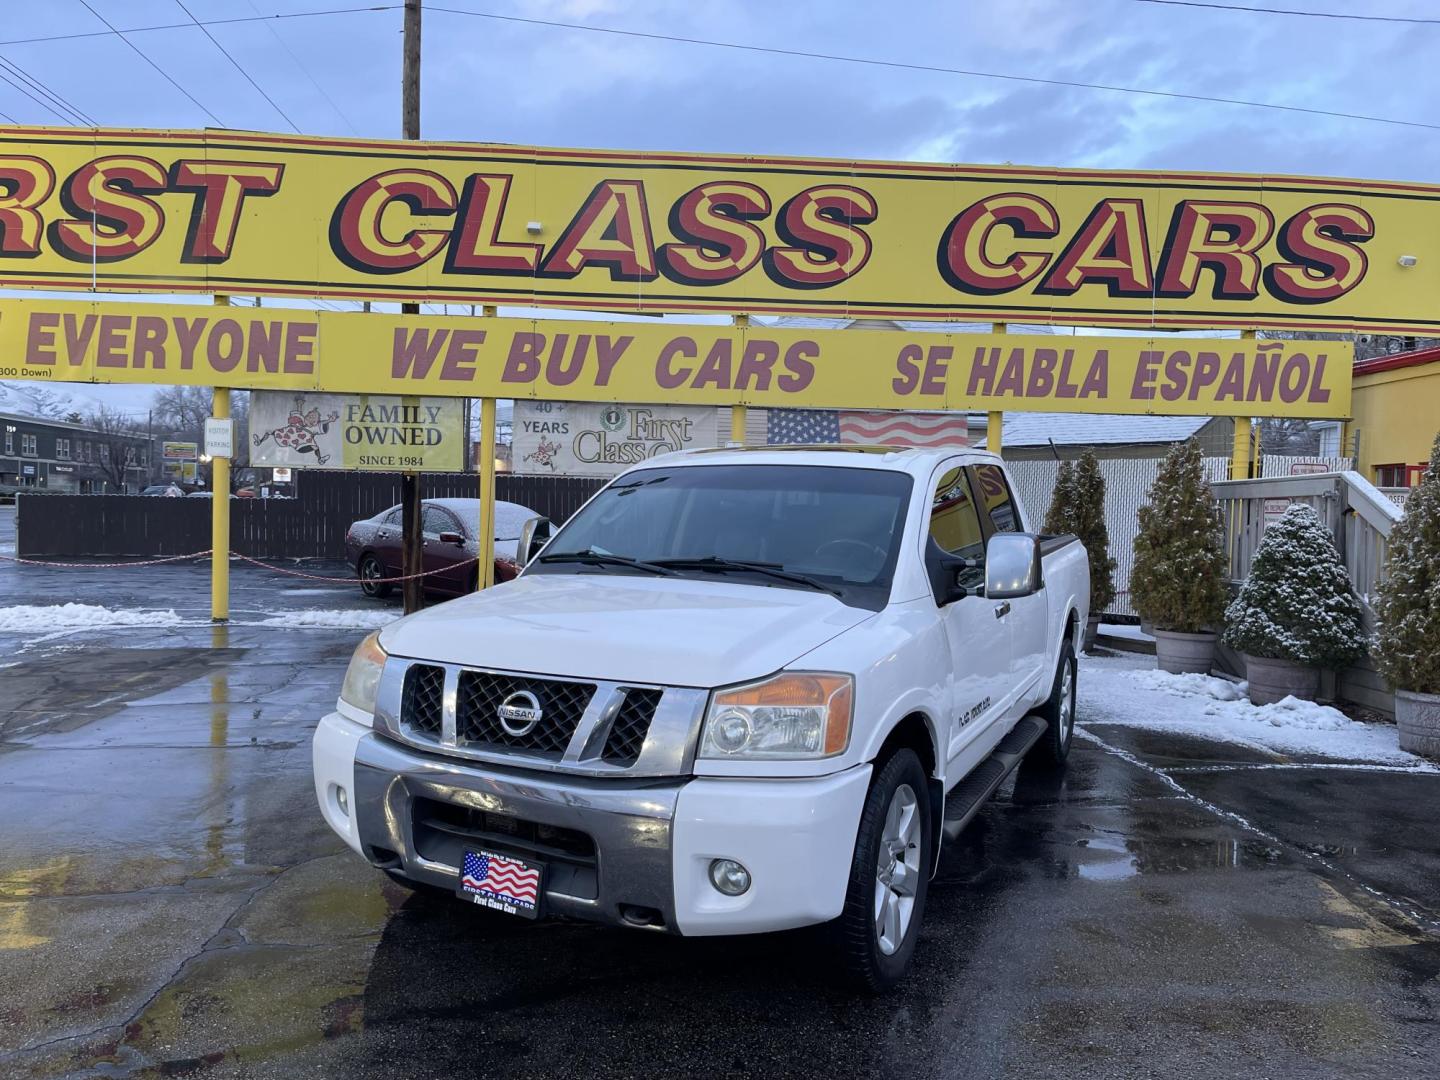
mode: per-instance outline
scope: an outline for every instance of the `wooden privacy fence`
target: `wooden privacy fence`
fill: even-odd
[[[210,499],[99,495],[24,495],[19,496],[17,554],[21,557],[166,557],[210,549]],[[352,523],[399,503],[400,475],[313,471],[301,474],[295,499],[231,499],[231,549],[251,557],[277,559],[344,558],[344,534]],[[519,503],[556,522],[563,522],[605,482],[605,478],[500,475],[496,478],[498,500]],[[479,480],[475,474],[426,474],[420,483],[423,498],[477,498]]]

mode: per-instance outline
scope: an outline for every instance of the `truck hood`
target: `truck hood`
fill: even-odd
[[[450,601],[390,624],[380,634],[380,645],[393,655],[458,664],[581,678],[710,688],[769,675],[873,615],[821,592],[710,579],[643,578],[627,574],[529,574],[484,592]]]

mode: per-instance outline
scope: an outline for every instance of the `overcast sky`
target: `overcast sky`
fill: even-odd
[[[1191,8],[1129,0],[954,0],[948,3],[570,0],[426,0],[422,134],[434,138],[553,144],[1134,168],[1180,168],[1294,172],[1430,180],[1436,172],[1440,140],[1420,129],[1249,108],[769,55],[496,21],[444,13],[448,7],[883,60],[1237,98],[1435,123],[1440,71],[1425,60],[1440,48],[1440,25],[1389,24]],[[398,136],[401,11],[394,3],[387,10],[214,26],[209,30],[300,128],[310,133]],[[102,124],[185,128],[216,123],[116,36],[0,45],[1,52]],[[131,39],[226,126],[287,131],[290,126],[197,28],[137,32]],[[0,42],[106,29],[79,0],[11,0]],[[363,0],[183,0],[200,20],[360,6]],[[177,0],[88,0],[95,10],[121,29],[187,21]],[[1272,6],[1393,16],[1440,17],[1434,0],[1290,0]],[[0,83],[0,110],[22,122],[56,121],[36,104]]]
[[[449,8],[886,61],[1249,100],[1440,125],[1434,102],[1440,99],[1440,26],[1225,11],[1133,0],[961,0],[886,4],[853,0],[714,0],[704,3],[625,0],[426,0],[421,135],[452,140],[1042,165],[1295,173],[1434,181],[1440,161],[1440,131],[1319,115],[768,54],[478,18],[441,11]],[[100,124],[181,128],[216,126],[286,131],[292,126],[201,31],[192,25],[129,34],[178,89],[77,0],[8,0],[0,53]],[[402,12],[394,2],[387,9],[210,26],[209,31],[299,129],[312,134],[398,136]],[[182,0],[199,20],[360,7],[366,0]],[[189,22],[178,0],[88,0],[95,11],[121,30]],[[1440,19],[1434,0],[1288,0],[1273,7]],[[0,112],[22,123],[59,123],[55,115],[0,81]],[[97,31],[97,37],[25,41]],[[1270,0],[1217,0],[1264,7]]]

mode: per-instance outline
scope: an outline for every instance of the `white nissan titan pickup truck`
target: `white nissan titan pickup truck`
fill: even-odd
[[[619,475],[551,536],[526,536],[518,579],[396,621],[364,640],[351,660],[335,710],[320,721],[312,747],[317,798],[327,823],[362,857],[408,887],[439,889],[511,917],[561,916],[682,935],[746,934],[834,922],[838,956],[861,985],[882,990],[900,979],[912,955],[943,832],[957,833],[1027,752],[1060,767],[1069,752],[1075,711],[1076,651],[1090,603],[1086,552],[1076,538],[1034,535],[997,456],[977,451],[841,446],[687,451],[654,459]]]

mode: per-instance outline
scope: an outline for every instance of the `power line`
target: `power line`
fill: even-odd
[[[390,4],[262,15],[201,20],[200,26],[213,26],[359,13],[380,12],[398,9],[402,5]],[[106,22],[107,30],[71,33],[0,41],[0,46],[51,42],[151,32],[155,31],[192,28],[192,22],[171,23],[119,29]]]
[[[123,41],[150,66],[216,123],[222,127],[227,126],[223,121],[200,102],[126,36],[126,32],[117,29],[95,10],[88,0],[79,1],[96,18],[100,21]]]
[[[9,71],[20,78],[83,124],[95,126],[96,122],[62,95],[55,91],[7,57],[0,55],[0,66]]]
[[[358,131],[348,116],[339,107],[302,61],[289,46],[270,21],[267,20],[264,25],[268,32],[315,89],[352,133],[358,135]],[[260,13],[251,0],[246,1],[258,17]]]
[[[297,125],[221,43],[215,37],[208,28],[201,24],[181,0],[174,0],[190,20],[225,57],[230,63],[292,128],[297,134],[300,130]]]
[[[1256,13],[1372,22],[1426,25],[1440,25],[1440,18],[1429,18],[1365,15],[1358,14],[1224,4],[1194,0],[1135,0],[1137,2],[1171,6],[1196,8],[1235,12]]]
[[[18,124],[17,120],[8,114],[0,112],[0,117],[12,124]]]
[[[799,50],[548,20],[437,6],[427,7],[428,11],[481,18],[498,21],[755,53],[928,73],[952,75],[1078,89],[1095,90],[1193,102],[1242,106],[1291,113],[1337,118],[1440,131],[1440,125],[1395,118],[1216,96],[1116,85],[1037,77]]]
[[[71,120],[47,102],[30,91],[25,85],[13,78],[4,70],[0,68],[0,81],[10,85],[32,101],[48,111],[63,123],[69,123]]]

